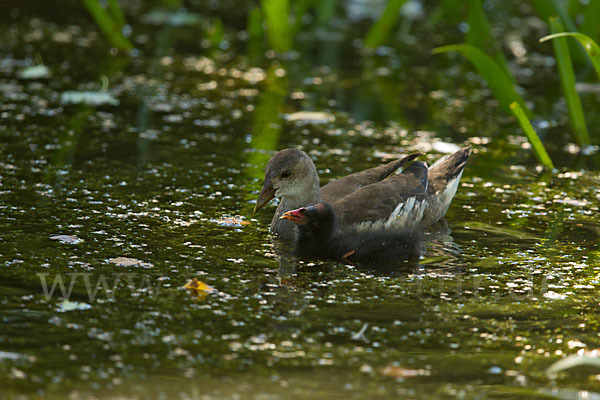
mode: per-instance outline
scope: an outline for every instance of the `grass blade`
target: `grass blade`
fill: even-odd
[[[506,75],[512,79],[506,60],[491,32],[491,27],[482,6],[482,0],[467,0],[467,15],[466,19],[469,26],[469,30],[466,34],[466,42],[474,46],[491,55],[499,66],[505,71]]]
[[[461,22],[462,18],[462,13],[464,4],[463,0],[442,0],[440,5],[445,21],[452,24],[457,24]]]
[[[247,30],[249,38],[247,48],[247,52],[250,58],[256,63],[260,58],[263,47],[263,21],[259,7],[254,7],[249,10],[247,22]]]
[[[223,41],[224,35],[224,29],[220,18],[216,18],[212,21],[212,25],[207,29],[206,35],[208,39],[212,46],[218,46]]]
[[[116,24],[118,25],[119,29],[121,29],[125,26],[126,22],[125,18],[120,6],[119,5],[118,0],[108,0],[108,7],[110,12],[115,20]]]
[[[542,19],[546,21],[553,17],[559,17],[563,25],[567,27],[568,30],[574,32],[578,31],[576,25],[562,5],[560,0],[532,0],[533,4],[537,12]],[[576,61],[581,63],[585,62],[586,58],[583,50],[580,46],[576,46],[571,53],[575,58]]]
[[[600,48],[597,43],[588,36],[584,34],[576,32],[563,32],[546,36],[540,39],[540,42],[542,42],[553,39],[559,37],[563,37],[568,36],[573,37],[578,40],[585,50],[591,61],[600,81]]]
[[[583,10],[584,21],[580,27],[579,31],[587,35],[592,38],[598,39],[600,32],[600,24],[597,22],[600,21],[600,1],[590,1],[585,7],[584,12]]]
[[[291,29],[288,18],[289,18],[289,0],[262,0],[261,4],[267,27],[267,35],[272,48],[278,52],[283,53],[289,51],[291,48]]]
[[[317,20],[317,26],[324,26],[328,24],[334,16],[336,10],[337,2],[339,0],[320,0],[316,4]]]
[[[292,32],[295,34],[299,32],[302,26],[302,20],[306,12],[311,4],[312,4],[313,0],[296,0],[295,2],[294,15],[295,13],[294,23],[292,27]]]
[[[132,44],[128,39],[124,37],[119,28],[119,22],[114,20],[114,18],[105,10],[101,7],[98,0],[83,0],[84,4],[95,21],[111,44],[121,50],[129,50],[133,48]]]
[[[512,102],[517,102],[528,116],[532,114],[526,106],[524,101],[517,92],[513,82],[502,68],[487,54],[475,47],[467,44],[458,44],[440,47],[433,49],[433,53],[436,54],[453,51],[458,52],[467,58],[475,66],[482,77],[487,81],[488,85],[503,108],[509,113],[511,113],[511,108],[510,106]]]
[[[544,146],[539,137],[533,128],[529,120],[521,106],[516,102],[511,102],[510,107],[513,114],[517,119],[520,124],[523,131],[531,144],[535,154],[539,161],[548,169],[552,170],[554,166],[551,159],[546,151]]]
[[[407,0],[389,0],[382,14],[368,32],[365,38],[364,45],[365,48],[372,49],[379,47],[384,43],[385,39],[389,37],[391,31],[399,16],[400,9]]]
[[[575,88],[575,78],[567,41],[565,37],[555,37],[553,43],[558,66],[561,84],[567,103],[571,122],[577,143],[581,146],[586,146],[590,145],[590,141],[588,132],[579,96]],[[549,19],[551,30],[554,34],[564,32],[563,25],[556,16]]]
[[[577,355],[573,355],[568,357],[561,359],[554,363],[549,367],[547,368],[546,373],[549,378],[554,379],[557,373],[575,367],[588,366],[598,368],[600,368],[600,358],[586,355],[581,356]]]

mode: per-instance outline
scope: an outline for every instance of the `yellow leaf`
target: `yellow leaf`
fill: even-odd
[[[190,291],[191,294],[196,296],[198,300],[202,300],[206,298],[209,294],[215,291],[216,289],[197,279],[198,278],[194,278],[188,282],[182,287]]]

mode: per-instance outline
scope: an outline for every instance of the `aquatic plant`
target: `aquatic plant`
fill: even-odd
[[[368,31],[363,44],[365,48],[372,49],[381,46],[385,40],[389,36],[392,29],[398,20],[400,9],[406,2],[406,0],[389,0],[379,19],[374,24],[369,31]]]
[[[560,37],[572,37],[579,41],[585,50],[595,70],[599,80],[600,80],[600,46],[592,39],[588,36],[582,33],[576,32],[559,32],[544,37],[539,40],[542,42]]]
[[[291,50],[291,28],[289,22],[289,0],[261,0],[261,7],[267,27],[266,31],[269,42],[273,49],[279,52],[285,52]]]
[[[491,26],[486,16],[482,6],[482,0],[467,0],[467,10],[466,21],[469,27],[465,35],[465,39],[466,43],[476,47],[489,54],[494,59],[497,64],[505,73],[508,78],[514,81],[507,64],[506,58],[501,50],[499,45],[491,32]]]
[[[576,140],[580,146],[589,146],[590,140],[582,108],[580,99],[575,87],[576,82],[568,46],[566,38],[560,37],[556,37],[553,42],[559,73],[562,89],[567,102],[571,122]],[[551,17],[549,20],[551,29],[553,33],[559,33],[564,31],[563,25],[557,17]]]
[[[122,30],[125,24],[125,18],[119,5],[117,0],[108,0],[108,11],[101,6],[99,0],[81,0],[94,20],[111,44],[113,46],[121,50],[129,50],[133,48],[132,44],[123,34]]]
[[[508,112],[513,114],[517,119],[530,143],[538,160],[547,168],[552,169],[554,166],[541,141],[531,125],[528,116],[533,115],[522,98],[517,92],[511,80],[507,74],[491,57],[480,50],[468,44],[453,45],[445,46],[433,49],[434,54],[438,54],[453,51],[458,52],[467,58],[477,69],[483,78],[487,81],[490,88],[502,107]]]
[[[510,104],[510,109],[520,124],[523,131],[527,137],[533,149],[536,156],[543,166],[550,170],[554,168],[553,162],[546,151],[544,146],[519,103],[516,101]]]

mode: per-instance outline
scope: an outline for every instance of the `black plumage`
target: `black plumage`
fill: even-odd
[[[326,203],[318,203],[284,213],[281,218],[293,222],[295,226],[294,252],[298,257],[313,259],[328,259],[371,264],[380,262],[387,263],[417,258],[421,253],[423,243],[421,230],[417,229],[409,231],[400,231],[392,229],[384,229],[376,231],[362,231],[351,228],[340,228],[334,208]]]

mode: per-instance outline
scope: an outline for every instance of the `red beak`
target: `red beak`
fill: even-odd
[[[300,208],[300,209],[289,211],[284,213],[280,218],[281,219],[287,220],[299,225],[307,224],[307,220],[304,214],[304,208]]]

